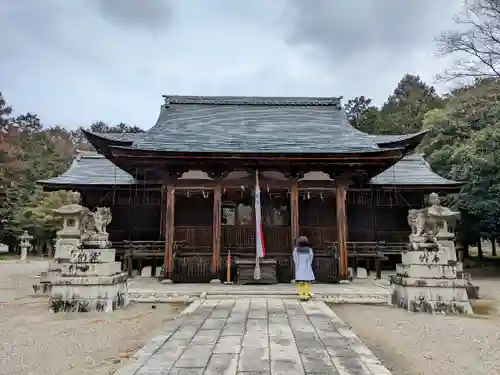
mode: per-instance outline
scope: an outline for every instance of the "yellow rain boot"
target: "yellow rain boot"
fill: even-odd
[[[304,296],[304,286],[302,282],[298,282],[297,284],[298,288],[299,299],[301,299],[302,300]]]
[[[310,284],[309,282],[305,282],[304,285],[304,294],[306,299],[310,299],[311,298],[310,291]]]

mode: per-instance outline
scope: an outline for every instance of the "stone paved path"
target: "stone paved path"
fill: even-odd
[[[365,375],[387,375],[391,374],[374,355],[341,320],[322,302],[309,301],[305,302],[283,299],[266,299],[242,300],[206,300],[196,302],[189,308],[193,311],[170,323],[146,346],[137,353],[131,361],[118,371],[114,375],[196,375],[200,374],[215,375],[297,375],[306,374],[315,375],[346,374]]]

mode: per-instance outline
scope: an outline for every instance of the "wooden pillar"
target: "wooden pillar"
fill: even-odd
[[[338,183],[336,186],[336,202],[337,224],[338,251],[339,253],[339,276],[340,280],[346,280],[348,276],[348,268],[347,245],[347,226],[346,203],[346,185],[342,183]]]
[[[175,200],[174,185],[168,184],[166,190],[166,204],[165,227],[165,235],[164,270],[164,279],[171,280],[172,277],[173,267],[174,225],[174,212]]]
[[[295,244],[295,242],[299,235],[300,228],[299,227],[299,201],[298,186],[296,178],[291,186],[290,197],[290,202],[291,224],[291,242],[292,248]]]
[[[212,256],[211,265],[212,277],[212,281],[219,280],[220,263],[221,243],[221,232],[222,228],[221,217],[221,211],[222,189],[220,185],[214,186],[213,211],[213,241]]]

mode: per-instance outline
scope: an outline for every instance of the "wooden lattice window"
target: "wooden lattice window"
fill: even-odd
[[[254,220],[253,219],[253,209],[251,205],[248,205],[240,203],[237,207],[238,224],[241,225],[252,225]]]
[[[236,204],[233,202],[223,202],[222,206],[222,210],[221,221],[222,225],[234,226],[236,223]]]

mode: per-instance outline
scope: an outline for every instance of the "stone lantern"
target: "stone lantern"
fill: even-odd
[[[88,210],[88,209],[80,205],[81,195],[77,192],[69,192],[68,195],[71,203],[63,206],[57,209],[52,210],[54,213],[63,218],[63,228],[57,232],[57,238],[55,242],[55,249],[54,260],[69,260],[72,252],[76,251],[81,245],[82,228],[83,220]]]
[[[27,255],[32,246],[31,241],[33,240],[33,236],[32,236],[25,230],[23,234],[20,237],[21,242],[20,246],[21,250],[20,262],[22,263],[26,263],[28,262]]]

